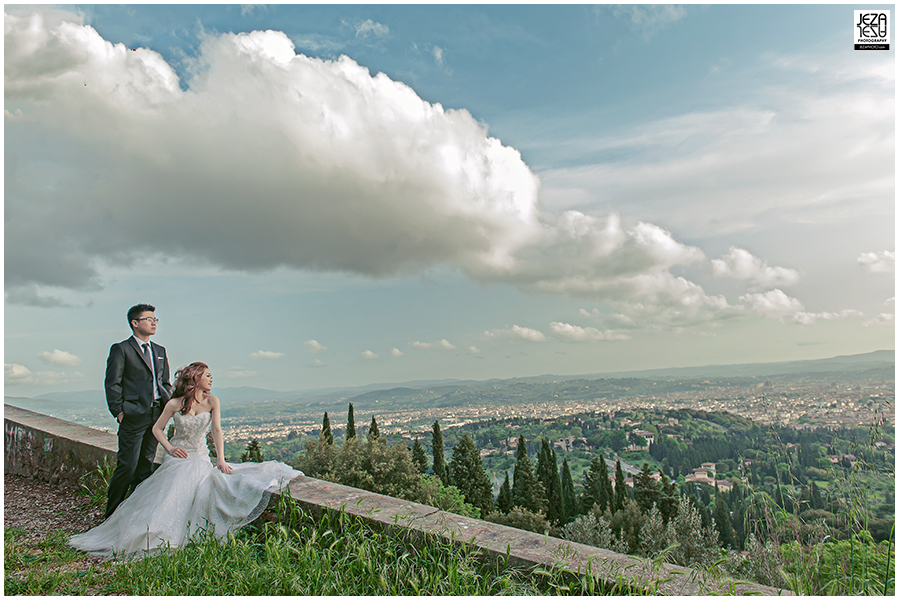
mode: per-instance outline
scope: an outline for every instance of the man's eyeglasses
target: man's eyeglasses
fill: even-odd
[[[161,321],[157,318],[153,317],[144,317],[142,318],[135,319],[135,321],[147,320],[149,322],[155,324]]]

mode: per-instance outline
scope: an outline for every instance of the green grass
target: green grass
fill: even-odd
[[[4,532],[4,595],[44,595],[53,594],[72,595],[105,594],[116,590],[113,571],[109,566],[95,565],[85,559],[84,554],[64,544],[69,534],[58,530],[48,533],[36,544],[28,545],[23,543],[24,531],[8,527]]]
[[[205,534],[188,547],[120,566],[117,578],[129,584],[128,595],[202,595],[212,591],[233,595],[532,595],[585,591],[587,587],[598,592],[604,587],[589,579],[575,581],[562,571],[527,571],[508,567],[504,559],[491,561],[471,547],[432,538],[418,544],[380,530],[342,514],[334,518],[325,517],[315,520],[286,498],[280,508],[279,520],[259,528],[245,528],[223,542]]]
[[[415,595],[521,595],[621,593],[629,589],[626,581],[606,586],[594,579],[555,569],[524,570],[507,566],[504,558],[490,560],[474,547],[432,538],[417,543],[383,531],[343,514],[316,520],[299,509],[290,499],[282,498],[277,521],[246,527],[220,541],[203,532],[187,546],[162,552],[140,560],[98,562],[64,544],[69,533],[55,531],[33,546],[22,545],[23,531],[12,529],[5,530],[5,594],[50,595],[124,594],[129,595]]]

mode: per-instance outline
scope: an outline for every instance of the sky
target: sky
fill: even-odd
[[[154,341],[167,347],[172,370],[198,360],[210,364],[216,386],[251,386],[284,391],[440,379],[486,379],[824,358],[894,348],[894,84],[894,51],[853,50],[854,11],[879,5],[491,5],[362,5],[5,5],[4,66],[4,366],[7,397],[101,388],[109,346],[130,336],[125,312],[135,303],[153,303],[160,322]]]

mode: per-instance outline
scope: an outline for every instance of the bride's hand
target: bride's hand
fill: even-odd
[[[225,474],[232,474],[232,469],[225,461],[221,459],[217,461],[217,466],[219,470]]]
[[[187,452],[183,448],[179,447],[178,448],[174,448],[168,453],[172,456],[178,458],[187,458],[188,456]]]

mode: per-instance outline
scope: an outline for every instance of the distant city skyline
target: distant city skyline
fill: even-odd
[[[109,346],[129,335],[125,311],[138,302],[155,304],[160,322],[155,341],[167,347],[173,369],[199,359],[211,365],[216,385],[295,390],[418,380],[502,378],[814,359],[894,348],[894,51],[854,51],[853,10],[881,5],[600,5],[352,5],[5,5],[5,395],[100,389]]]

